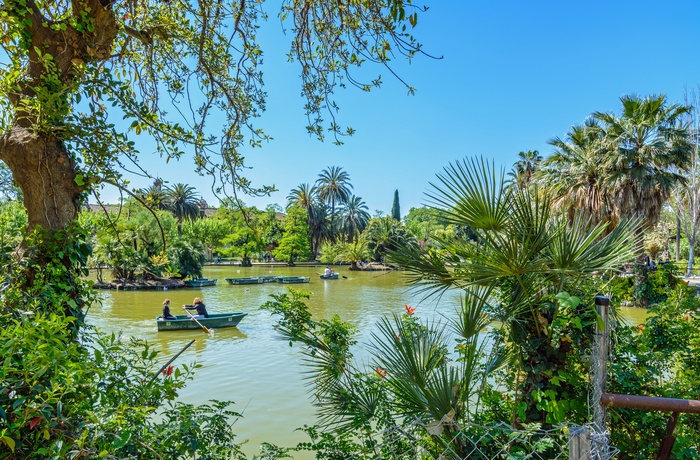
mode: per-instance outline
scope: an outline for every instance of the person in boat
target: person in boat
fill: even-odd
[[[162,305],[163,305],[162,310],[162,318],[166,320],[175,320],[178,318],[171,314],[170,309],[170,299],[165,299]]]
[[[326,266],[325,270],[324,271],[324,276],[329,276],[332,272],[329,266]]]
[[[195,297],[192,305],[183,305],[183,309],[190,310],[196,310],[197,315],[192,315],[196,318],[208,318],[209,316],[204,303],[201,298]]]

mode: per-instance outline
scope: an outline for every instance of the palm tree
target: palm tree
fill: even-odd
[[[621,97],[622,109],[619,118],[611,113],[595,112],[594,117],[602,122],[609,148],[608,158],[604,166],[610,173],[609,180],[616,198],[616,207],[619,216],[641,218],[644,224],[639,230],[640,234],[656,225],[659,219],[663,205],[668,199],[676,184],[685,182],[680,173],[687,170],[690,164],[692,150],[688,131],[681,123],[681,118],[690,111],[690,107],[674,104],[667,105],[665,95],[642,97],[634,96]],[[649,298],[642,294],[647,275],[644,265],[644,248],[641,244],[637,251],[635,284],[638,304],[645,306]]]
[[[518,153],[519,160],[514,165],[514,170],[508,174],[515,179],[516,185],[522,188],[528,186],[532,180],[536,172],[539,168],[539,165],[542,160],[541,156],[537,150],[528,150],[525,152],[522,151]]]
[[[342,230],[345,234],[348,242],[353,242],[355,236],[363,231],[367,225],[370,219],[370,215],[368,211],[368,207],[362,199],[363,198],[352,195],[344,205],[341,211],[340,224]]]
[[[310,232],[309,237],[311,250],[315,259],[319,249],[323,240],[329,238],[329,226],[327,220],[328,213],[326,205],[319,198],[317,193],[318,189],[314,186],[310,186],[306,183],[302,183],[297,188],[293,189],[287,197],[288,202],[287,207],[297,206],[305,210],[307,214],[307,222]]]
[[[200,215],[200,197],[193,187],[179,182],[172,187],[166,187],[166,191],[168,207],[178,221],[178,234],[182,236],[182,229],[181,225],[184,220],[196,220]]]
[[[339,259],[344,262],[350,262],[350,270],[357,270],[359,262],[366,260],[371,256],[367,243],[361,236],[354,241],[349,242],[344,245],[343,246],[339,255]]]
[[[389,216],[384,217],[372,218],[369,222],[363,234],[371,254],[373,261],[383,263],[386,253],[401,247],[413,247],[418,245],[414,235],[400,222]]]
[[[614,225],[617,219],[612,195],[607,182],[608,176],[603,165],[606,156],[604,132],[595,119],[589,119],[582,125],[574,126],[565,139],[555,138],[548,143],[556,148],[554,153],[543,161],[538,175],[541,184],[553,193],[555,207],[563,210],[570,216],[577,212],[582,212],[595,223],[600,222],[609,222]]]
[[[688,139],[689,133],[680,123],[681,117],[689,112],[690,108],[679,104],[667,104],[665,95],[647,97],[643,99],[637,96],[625,96],[621,97],[622,109],[619,118],[611,113],[596,112],[593,117],[602,122],[608,144],[608,160],[604,166],[610,171],[609,181],[612,185],[616,196],[617,211],[621,217],[637,216],[643,219],[645,228],[652,228],[658,221],[663,206],[676,184],[683,181],[683,176],[679,173],[688,170],[691,159],[691,145]]]
[[[307,212],[315,206],[316,196],[316,188],[311,186],[307,183],[302,183],[294,189],[293,188],[287,197],[287,206],[296,205],[307,210]]]
[[[428,293],[440,293],[448,289],[462,289],[470,295],[476,295],[476,289],[491,289],[495,298],[478,295],[491,309],[492,319],[503,324],[503,347],[524,376],[512,385],[517,398],[525,404],[526,409],[518,413],[519,422],[557,422],[564,414],[555,414],[538,407],[535,392],[550,391],[559,398],[568,399],[574,388],[552,377],[569,366],[577,348],[591,339],[593,328],[578,329],[571,321],[596,321],[590,298],[583,302],[567,295],[584,293],[599,279],[592,276],[596,272],[608,272],[619,268],[619,261],[633,257],[637,224],[633,221],[624,221],[606,235],[607,222],[591,226],[583,215],[574,215],[572,221],[552,214],[551,200],[542,191],[509,187],[504,171],[497,171],[483,159],[460,162],[445,169],[430,195],[434,208],[448,223],[470,228],[479,237],[474,241],[448,235],[434,240],[435,247],[424,250],[413,246],[388,253],[390,260],[405,269],[411,282]]]
[[[165,191],[161,187],[153,185],[141,190],[140,190],[138,194],[141,199],[150,207],[163,210],[168,208],[168,197]]]
[[[343,171],[341,167],[332,166],[323,170],[316,182],[317,193],[320,200],[331,205],[331,219],[335,219],[335,212],[336,204],[347,202],[350,196],[353,187],[350,183],[350,179],[348,173]]]

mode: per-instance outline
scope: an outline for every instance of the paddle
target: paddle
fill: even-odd
[[[211,332],[208,328],[203,325],[190,313],[188,309],[185,308],[185,306],[183,306],[183,310],[185,310],[186,314],[193,320],[202,328],[204,332],[209,334]]]

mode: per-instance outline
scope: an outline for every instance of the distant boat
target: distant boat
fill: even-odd
[[[242,277],[240,278],[224,278],[228,283],[232,285],[243,285],[258,284],[262,284],[266,281],[261,277]]]
[[[328,280],[337,279],[339,278],[339,273],[334,273],[332,274],[326,275],[324,274],[320,275],[320,278],[325,280],[328,279]]]
[[[197,321],[192,320],[192,316],[182,315],[178,315],[175,320],[171,319],[167,320],[159,316],[156,317],[157,331],[180,330],[195,330],[200,329],[204,326],[211,329],[234,327],[248,314],[237,312],[236,313],[214,314],[210,314],[208,318],[197,318]]]
[[[282,278],[282,276],[264,275],[265,276],[253,277],[254,278],[261,278],[263,281],[263,283],[275,283],[280,282],[280,278]]]
[[[217,279],[200,278],[198,279],[185,280],[184,283],[185,287],[198,287],[215,286],[217,282]]]
[[[290,284],[309,283],[310,279],[310,277],[297,276],[283,276],[279,278],[279,282],[285,284]]]

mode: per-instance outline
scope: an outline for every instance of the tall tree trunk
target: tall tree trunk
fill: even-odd
[[[688,265],[686,275],[688,277],[692,276],[692,272],[694,260],[694,244],[691,244],[689,250]]]
[[[680,216],[677,212],[676,215],[676,239],[675,243],[676,257],[676,261],[681,261],[680,250],[681,228],[681,220]]]
[[[0,138],[0,159],[5,162],[12,172],[14,179],[22,191],[28,218],[28,231],[32,230],[38,226],[48,230],[57,230],[63,228],[76,218],[80,204],[80,195],[83,190],[76,182],[75,164],[60,141],[51,137],[31,132],[29,129],[16,126]]]
[[[14,274],[12,284],[21,297],[12,297],[5,306],[11,313],[23,309],[38,308],[82,319],[84,301],[79,280],[79,274],[75,266],[78,260],[84,263],[90,250],[75,239],[68,226],[77,217],[83,188],[76,183],[76,166],[60,140],[16,125],[0,137],[0,158],[11,169],[14,179],[22,191],[28,218],[27,234],[17,256],[32,262],[24,264],[23,272]]]

